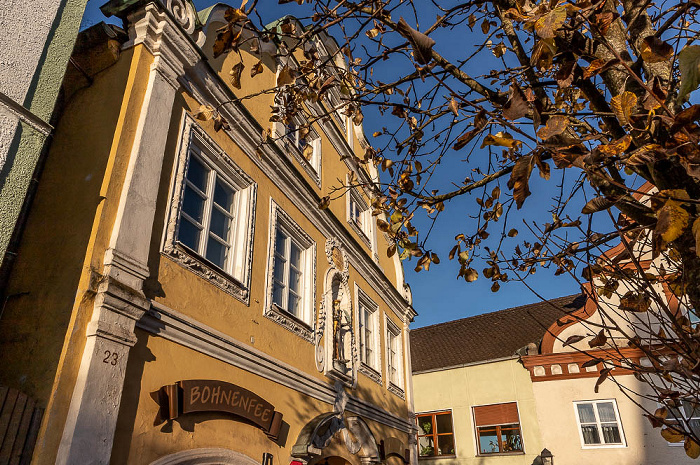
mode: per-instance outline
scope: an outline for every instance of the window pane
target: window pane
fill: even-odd
[[[496,453],[500,451],[499,447],[499,443],[497,435],[497,432],[495,428],[479,428],[479,441],[480,453],[485,454],[492,453]]]
[[[284,302],[283,304],[284,294],[284,287],[279,284],[280,283],[275,282],[273,285],[273,303],[283,308],[284,308]]]
[[[689,421],[689,425],[691,429],[696,435],[700,436],[700,420],[698,419],[694,419]]]
[[[598,403],[597,406],[599,418],[601,422],[616,422],[616,418],[612,402],[606,402],[604,403]]]
[[[289,300],[287,310],[292,314],[295,316],[300,317],[300,304],[299,306],[300,301],[299,297],[291,292],[289,294]]]
[[[226,258],[228,250],[228,248],[216,240],[210,237],[208,241],[206,255],[207,259],[221,268],[225,267]]]
[[[285,248],[287,237],[281,230],[277,230],[275,242],[275,249],[276,253],[280,254],[281,256],[286,257],[286,248]]]
[[[285,263],[284,259],[280,258],[281,257],[276,256],[274,260],[273,271],[273,276],[275,280],[279,282],[281,286],[284,282],[284,267]]]
[[[603,435],[604,441],[607,444],[618,444],[622,442],[620,434],[619,429],[616,423],[614,424],[602,424],[601,427]]]
[[[584,440],[584,444],[600,444],[600,439],[598,431],[597,426],[593,425],[582,425],[581,428]]]
[[[433,440],[432,436],[425,436],[423,437],[419,437],[419,456],[433,456],[435,454]]]
[[[298,269],[300,268],[301,256],[301,251],[299,247],[293,242],[291,243],[290,252],[290,262],[294,267]]]
[[[233,197],[234,191],[230,188],[217,179],[215,187],[214,198],[214,202],[221,206],[225,211],[231,212],[231,208],[233,201]]]
[[[700,417],[700,404],[695,403],[690,401],[683,401],[683,405],[686,416],[686,418]]]
[[[442,414],[436,415],[436,425],[438,434],[447,433],[452,433],[452,423],[451,414]]]
[[[212,232],[225,241],[228,241],[228,238],[231,220],[224,214],[216,208],[213,208],[212,211],[210,230]]]
[[[191,217],[201,224],[203,219],[205,199],[188,185],[185,186],[183,205],[183,211]]]
[[[192,182],[195,186],[201,190],[201,191],[206,192],[207,180],[209,169],[204,165],[195,157],[190,157],[188,169],[187,174],[187,179]]]
[[[432,417],[430,416],[426,416],[424,417],[420,417],[418,418],[419,430],[419,434],[431,434],[433,433],[432,428]]]
[[[301,293],[300,292],[301,272],[297,271],[292,268],[290,268],[289,284],[290,290],[297,294]]]
[[[505,425],[501,427],[501,436],[503,447],[503,452],[507,452],[522,451],[523,449],[522,444],[522,440],[520,432],[519,425],[515,424],[513,425]]]
[[[596,423],[595,415],[593,409],[593,405],[589,403],[585,404],[577,404],[578,414],[579,412],[579,418],[581,423]]]
[[[178,233],[178,240],[188,247],[198,252],[200,232],[200,229],[185,218],[181,218]]]
[[[438,444],[438,448],[437,455],[454,455],[455,453],[453,436],[451,435],[442,435],[437,437]]]

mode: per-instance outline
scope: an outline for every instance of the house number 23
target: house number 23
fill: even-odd
[[[114,366],[116,365],[119,357],[119,354],[115,352],[112,352],[108,350],[104,351],[105,356],[102,362]]]

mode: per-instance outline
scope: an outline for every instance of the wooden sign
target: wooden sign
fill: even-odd
[[[277,438],[282,421],[282,414],[275,411],[273,405],[253,392],[230,383],[216,380],[183,380],[171,385],[167,385],[152,393],[151,397],[159,404],[160,408],[153,425],[158,425],[168,420],[172,420],[184,414],[203,412],[220,412],[229,413],[243,418],[260,427],[272,440]]]

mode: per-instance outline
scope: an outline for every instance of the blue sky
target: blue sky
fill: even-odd
[[[481,277],[476,282],[467,284],[464,280],[456,278],[459,267],[456,261],[447,260],[448,252],[454,244],[454,236],[460,232],[467,232],[473,223],[468,213],[475,211],[475,195],[455,199],[446,205],[447,209],[439,219],[431,233],[432,250],[439,254],[442,260],[439,265],[432,265],[429,272],[416,273],[413,269],[416,261],[405,265],[406,278],[412,289],[415,309],[420,313],[412,327],[419,327],[534,302],[540,299],[519,282],[502,283],[501,290],[496,293],[490,292],[491,282]],[[554,186],[562,172],[558,170],[552,170],[552,178],[548,181],[541,180],[534,171],[531,180],[532,195],[526,202],[524,208],[509,219],[508,229],[515,227],[521,232],[516,241],[528,239],[522,220],[551,221],[551,216],[546,210],[552,201],[547,197],[555,191]],[[553,298],[578,292],[578,285],[571,278],[564,276],[554,277],[552,272],[543,270],[528,278],[529,285],[545,298]],[[286,14],[293,14],[299,11],[295,3],[280,6],[276,0],[260,0],[258,8],[264,23],[269,22]],[[99,8],[106,0],[88,0],[81,30],[102,21],[118,24],[118,20],[104,18]],[[464,155],[454,151],[444,162],[443,172],[469,174],[462,159]],[[364,128],[370,139],[373,132],[381,129],[381,116],[375,112],[365,112]],[[464,53],[460,45],[449,41],[446,50],[443,42],[439,41],[437,46],[443,55],[448,56],[452,53]],[[197,8],[202,9],[216,3],[212,1],[195,1]],[[427,221],[419,219],[414,221],[421,231],[427,226]],[[500,188],[506,193],[505,184]],[[448,184],[450,180],[444,179],[444,184]]]

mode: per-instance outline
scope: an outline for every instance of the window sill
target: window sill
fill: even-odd
[[[397,386],[397,385],[390,381],[388,384],[387,389],[389,391],[396,395],[402,399],[405,399],[405,395],[404,390]]]
[[[382,376],[379,371],[363,362],[361,362],[358,371],[372,380],[381,385],[382,383]]]
[[[273,303],[271,303],[266,310],[264,314],[266,317],[277,323],[300,337],[310,343],[313,343],[313,329],[309,324],[300,319]]]
[[[249,289],[237,279],[226,272],[188,247],[178,241],[172,245],[164,249],[162,253],[199,276],[230,294],[239,300],[247,304],[249,303]]]
[[[525,455],[525,451],[518,451],[516,452],[510,452],[488,453],[481,453],[476,455],[476,457],[481,457],[502,456],[516,456]]]
[[[628,446],[624,444],[615,444],[607,445],[603,444],[601,445],[587,445],[581,446],[582,451],[583,450],[598,449],[608,449],[621,448],[625,448]]]

